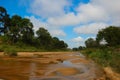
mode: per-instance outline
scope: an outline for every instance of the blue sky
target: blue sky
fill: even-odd
[[[120,15],[119,17],[120,11],[120,4],[119,6],[120,0],[0,0],[0,6],[4,7],[8,11],[8,15],[9,13],[11,17],[12,16],[16,14],[30,19],[34,26],[34,30],[36,31],[39,27],[43,27],[47,29],[52,34],[50,35],[55,36],[63,40],[68,44],[70,48],[81,46],[84,46],[84,41],[90,37],[95,38],[98,31],[103,28],[107,27],[111,25],[120,26]]]

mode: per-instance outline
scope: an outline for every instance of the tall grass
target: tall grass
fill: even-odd
[[[57,49],[52,49],[50,50],[39,47],[35,47],[28,45],[22,44],[24,45],[19,45],[17,44],[15,45],[3,44],[4,43],[0,44],[0,52],[3,52],[7,50],[10,51],[10,50],[14,50],[18,52],[40,52],[53,51],[58,51],[56,52],[63,51],[70,51],[66,49],[59,49],[61,50]]]
[[[104,67],[108,66],[112,67],[113,70],[120,73],[120,51],[116,51],[118,50],[115,48],[102,48],[100,49],[87,49],[83,51],[84,54],[95,61],[97,63]]]
[[[40,51],[44,51],[42,49],[35,47],[24,45],[19,46],[17,45],[11,45],[5,44],[1,44],[0,47],[0,52],[3,52],[7,50],[10,51],[10,50],[14,50],[18,52],[31,52]]]

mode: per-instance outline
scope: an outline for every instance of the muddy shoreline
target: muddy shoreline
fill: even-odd
[[[77,52],[18,52],[18,56],[16,57],[4,57],[2,54],[0,57],[0,65],[1,63],[0,70],[0,79],[7,80],[55,80],[74,80],[105,80],[105,76],[104,71],[100,68],[92,61],[85,58],[84,56]]]

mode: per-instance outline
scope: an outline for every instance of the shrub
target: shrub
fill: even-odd
[[[120,51],[118,50],[119,48],[118,49],[113,47],[108,47],[110,48],[102,48],[98,49],[96,48],[97,49],[93,49],[89,50],[91,49],[86,49],[84,53],[85,55],[86,53],[87,57],[91,58],[92,59],[97,63],[104,67],[107,66],[113,67],[112,68],[113,70],[119,73],[120,73]]]
[[[116,54],[112,56],[112,59],[110,59],[110,65],[113,69],[115,71],[119,73],[120,73],[120,56],[119,51],[118,53],[114,53]]]
[[[3,44],[1,44],[0,47],[0,51],[2,52],[7,48],[9,47]]]
[[[110,62],[109,61],[111,57],[111,55],[109,55],[109,54],[102,51],[97,51],[92,53],[88,56],[91,58],[94,60],[96,60],[94,61],[102,65],[103,66],[108,66]]]
[[[18,55],[16,51],[11,49],[8,49],[4,51],[4,55],[14,57],[12,56],[17,56]]]

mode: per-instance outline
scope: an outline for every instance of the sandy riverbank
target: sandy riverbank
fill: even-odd
[[[79,54],[81,53],[75,52],[18,52],[18,56],[16,57],[5,57],[1,51],[0,56],[1,56],[0,58],[1,62],[0,63],[1,64],[0,71],[2,68],[2,71],[0,73],[0,77],[2,76],[3,79],[14,80],[18,79],[19,80],[19,78],[23,80],[29,80],[34,79],[47,80],[52,79],[61,80],[72,80],[72,79],[79,80],[77,79],[84,80],[105,80],[104,78],[104,74],[102,70],[90,60],[88,60],[83,56]],[[69,78],[70,76],[72,78],[70,79]]]

